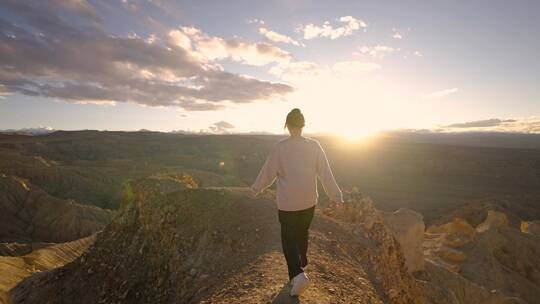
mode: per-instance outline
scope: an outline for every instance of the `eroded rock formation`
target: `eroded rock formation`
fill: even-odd
[[[88,236],[104,228],[114,215],[112,211],[91,206],[81,205],[69,200],[65,200],[54,197],[24,179],[0,173],[0,223],[0,242],[66,242]]]
[[[535,303],[540,296],[540,238],[509,226],[509,222],[505,214],[501,212],[490,210],[483,222],[474,227],[464,220],[456,217],[452,222],[442,225],[429,227],[426,232],[426,240],[424,245],[427,263],[427,275],[439,286],[445,287],[453,293],[457,303]]]
[[[413,272],[424,270],[424,255],[422,246],[424,241],[424,232],[425,226],[423,220],[423,216],[419,213],[409,209],[401,208],[394,213],[384,213],[384,221],[394,236],[400,244],[404,255],[408,271]]]

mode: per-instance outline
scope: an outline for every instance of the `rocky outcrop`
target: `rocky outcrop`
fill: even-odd
[[[537,221],[522,221],[521,224],[520,228],[522,232],[538,236],[540,236],[540,220],[535,220]]]
[[[508,220],[504,213],[493,211],[489,211],[486,219],[475,228],[462,219],[456,218],[451,222],[443,225],[429,227],[426,232],[426,240],[424,246],[428,265],[427,272],[437,286],[448,288],[455,296],[457,303],[535,303],[540,296],[540,239],[508,226]]]
[[[464,220],[456,217],[452,222],[437,226],[430,226],[426,231],[425,236],[425,240],[423,245],[425,256],[428,261],[440,266],[451,272],[456,273],[460,271],[460,263],[464,261],[467,257],[465,252],[461,250],[475,239],[476,230]]]
[[[525,234],[516,229],[505,227],[497,229],[491,229],[477,235],[475,241],[466,248],[468,259],[461,266],[461,275],[469,280],[485,287],[489,290],[496,290],[508,296],[517,297],[522,299],[529,303],[535,303],[540,297],[540,240],[536,237]]]
[[[402,208],[392,213],[384,213],[383,218],[386,225],[400,244],[402,250],[404,255],[408,271],[413,272],[424,270],[424,253],[422,248],[424,240],[424,232],[425,226],[423,220],[423,216],[419,213],[409,209]]]
[[[526,304],[526,302],[518,298],[504,295],[500,292],[496,290],[490,290],[483,286],[469,280],[457,273],[451,271],[440,265],[430,260],[426,262],[426,270],[423,274],[424,289],[427,297],[431,300],[431,303],[442,304]]]
[[[485,220],[485,221],[480,224],[476,227],[476,231],[481,233],[487,231],[487,230],[502,227],[507,227],[509,226],[509,222],[507,217],[504,213],[491,210],[487,212],[487,216]]]
[[[12,293],[15,303],[30,303],[55,302],[61,297],[64,302],[91,303],[231,303],[292,303],[286,294],[286,274],[284,262],[280,252],[279,230],[274,202],[264,199],[251,200],[233,191],[198,189],[186,189],[171,193],[146,196],[144,202],[137,199],[99,235],[93,247],[73,263],[44,275],[32,277],[22,282]],[[301,297],[310,303],[364,302],[369,303],[422,303],[423,296],[415,280],[407,271],[399,243],[395,240],[370,202],[359,199],[329,217],[317,212],[311,232],[309,273],[317,283],[317,288],[312,288]]]
[[[476,227],[486,220],[489,211],[494,211],[504,213],[508,219],[510,226],[517,228],[519,227],[520,222],[524,215],[531,214],[533,210],[523,205],[517,205],[511,202],[505,200],[495,199],[481,199],[477,200],[472,200],[457,208],[449,211],[446,211],[428,223],[428,226],[437,225],[441,225],[450,222],[455,218],[461,218],[468,222],[471,226]]]
[[[104,228],[114,215],[112,211],[90,206],[81,205],[69,200],[59,199],[48,194],[26,180],[18,177],[0,174],[0,221],[0,242],[66,242],[88,236]]]
[[[362,196],[360,193],[352,192],[345,195],[347,202],[343,207],[335,211],[332,216],[346,223],[352,223],[357,235],[362,236],[361,243],[366,244],[374,242],[378,245],[378,250],[369,253],[370,266],[376,274],[376,279],[381,282],[383,287],[388,297],[392,303],[423,303],[428,300],[422,295],[422,290],[413,277],[409,274],[406,264],[407,263],[400,244],[396,239],[389,228],[385,223],[384,215],[374,207],[371,200]],[[409,217],[417,217],[404,210],[400,214],[409,213]]]

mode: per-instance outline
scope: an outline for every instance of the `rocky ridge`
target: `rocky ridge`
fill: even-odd
[[[279,230],[274,202],[266,199],[251,200],[237,191],[188,188],[170,193],[145,194],[143,201],[136,192],[134,200],[98,237],[93,247],[72,263],[42,275],[32,277],[19,284],[12,292],[14,303],[69,303],[73,301],[80,303],[266,303],[295,303],[295,298],[287,297],[286,270],[280,251]],[[353,195],[347,199],[349,203],[344,209],[317,212],[313,225],[310,253],[313,261],[308,268],[316,284],[300,299],[306,303],[348,303],[362,301],[369,303],[425,303],[416,279],[409,274],[398,242],[394,239],[370,201]]]

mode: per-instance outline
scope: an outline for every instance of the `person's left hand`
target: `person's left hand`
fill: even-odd
[[[336,211],[340,209],[341,207],[341,203],[337,203],[336,201],[332,200],[331,199],[328,203],[327,207],[323,209],[323,213],[328,216],[334,216]]]
[[[330,207],[333,209],[339,209],[341,208],[343,203],[334,201],[333,199],[331,202],[330,200]]]

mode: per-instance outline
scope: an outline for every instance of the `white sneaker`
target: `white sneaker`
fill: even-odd
[[[295,276],[292,280],[292,287],[290,293],[291,296],[298,296],[305,291],[305,289],[309,286],[310,282],[310,280],[308,276],[303,272]]]

